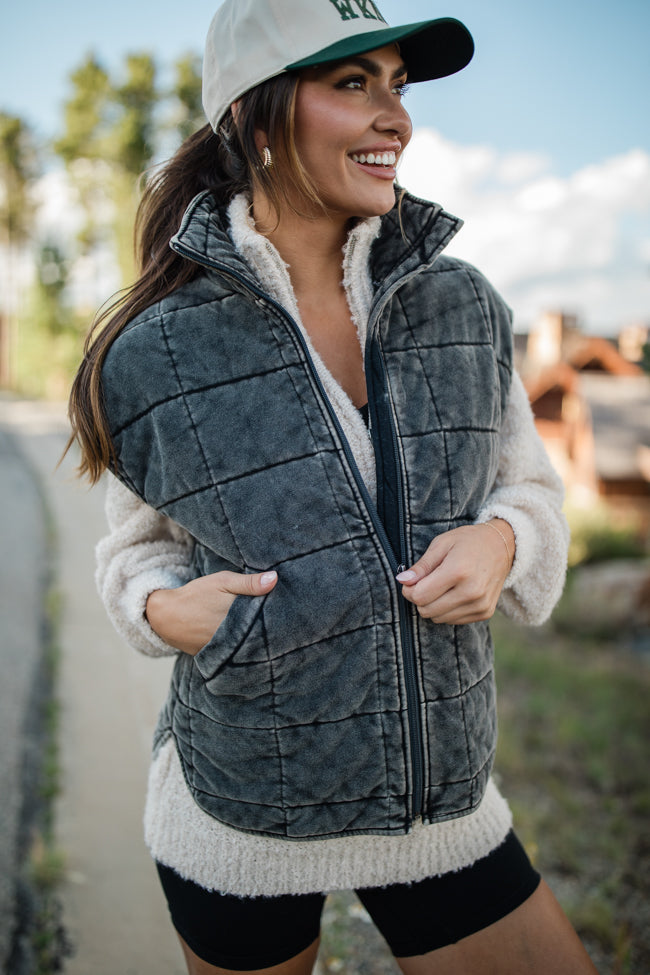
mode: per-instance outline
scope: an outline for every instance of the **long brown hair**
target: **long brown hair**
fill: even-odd
[[[287,72],[245,93],[237,104],[237,124],[229,110],[216,134],[207,124],[183,143],[175,155],[146,181],[135,222],[135,252],[139,276],[134,284],[116,297],[97,317],[85,341],[83,359],[73,382],[68,409],[72,432],[65,451],[77,440],[82,453],[77,473],[95,484],[105,469],[116,468],[116,458],[104,408],[101,377],[103,362],[115,338],[136,315],[202,273],[199,266],[170,250],[169,241],[179,228],[186,207],[199,192],[209,189],[218,205],[227,205],[238,192],[251,192],[254,184],[261,186],[278,215],[283,204],[295,210],[321,202],[297,154],[294,139],[295,100],[299,75]],[[265,131],[274,161],[273,167],[265,168],[255,142],[256,129]]]

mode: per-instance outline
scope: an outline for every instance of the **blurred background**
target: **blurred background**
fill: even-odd
[[[476,0],[382,0],[381,11],[392,24],[450,15],[465,21],[476,38],[476,56],[460,75],[411,88],[405,101],[414,121],[414,137],[400,168],[399,182],[418,196],[434,200],[466,222],[449,250],[487,273],[514,311],[517,364],[524,378],[541,436],[565,483],[572,541],[568,587],[552,623],[536,631],[519,631],[498,618],[494,623],[501,682],[501,745],[496,769],[515,811],[517,828],[588,944],[602,972],[650,973],[648,707],[650,644],[650,92],[650,5],[644,0],[550,0],[542,5]],[[63,507],[88,504],[87,497],[52,479],[57,452],[65,441],[65,402],[87,331],[100,305],[133,280],[132,227],[142,174],[159,164],[203,121],[200,100],[201,48],[215,4],[115,0],[105,7],[69,0],[64,6],[33,0],[3,10],[0,35],[0,428],[17,448],[2,454],[4,469],[26,460],[58,542],[45,613],[51,630],[74,624],[74,602],[59,579],[69,537]],[[44,798],[17,860],[29,865],[32,906],[7,935],[8,972],[87,971],[82,933],[71,956],[75,918],[87,898],[70,895],[74,839],[56,823],[75,802],[72,790],[76,740],[58,718],[41,722],[37,750],[50,755]],[[374,974],[394,970],[354,900],[333,898],[321,962],[322,970]],[[53,664],[40,706],[73,714],[78,689],[66,683],[65,655],[71,651],[59,632],[56,643],[64,678]],[[92,545],[103,529],[100,505],[88,513],[82,573],[92,577]],[[7,561],[11,505],[3,505],[3,550]],[[121,971],[154,972],[145,962],[125,963]],[[16,932],[33,947],[16,953]],[[92,626],[106,626],[98,606]],[[52,614],[53,590],[64,605]],[[144,723],[155,719],[156,697]]]

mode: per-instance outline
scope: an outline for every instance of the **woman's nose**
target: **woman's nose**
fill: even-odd
[[[391,94],[384,104],[382,104],[381,109],[378,113],[375,124],[376,128],[383,132],[392,131],[403,142],[408,141],[411,135],[412,127],[410,116],[401,102],[397,101],[395,95]]]

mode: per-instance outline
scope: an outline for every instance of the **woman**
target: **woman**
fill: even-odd
[[[139,217],[142,276],[87,352],[73,389],[70,415],[83,452],[82,468],[94,481],[107,467],[110,534],[98,548],[100,590],[114,623],[133,645],[150,654],[178,653],[170,693],[156,731],[145,830],[191,973],[308,973],[315,963],[324,890],[354,887],[406,973],[594,971],[579,941],[512,833],[509,809],[489,777],[495,742],[495,704],[488,620],[498,605],[514,618],[538,623],[548,615],[562,588],[567,542],[559,484],[539,444],[521,382],[512,371],[510,313],[476,270],[439,253],[461,224],[438,207],[394,192],[395,167],[412,133],[402,98],[407,80],[426,80],[458,71],[470,60],[474,46],[465,27],[449,19],[390,29],[368,0],[226,0],[210,27],[204,65],[204,105],[211,124],[188,141],[147,187]]]

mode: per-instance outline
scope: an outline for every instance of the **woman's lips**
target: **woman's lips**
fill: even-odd
[[[382,152],[372,153],[352,153],[349,157],[355,165],[366,173],[380,179],[389,180],[394,180],[396,176],[396,153],[392,151],[381,153]]]

